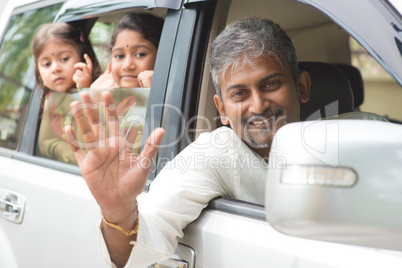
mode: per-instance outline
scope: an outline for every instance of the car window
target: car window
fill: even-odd
[[[33,67],[32,52],[30,44],[33,37],[35,28],[44,23],[51,22],[56,15],[61,5],[47,6],[49,7],[28,11],[12,16],[0,46],[0,147],[11,149],[16,149],[19,140],[27,106],[32,90]]]
[[[394,122],[401,121],[402,117],[400,106],[402,95],[401,87],[394,78],[387,73],[370,53],[365,49],[359,50],[351,44],[351,34],[347,27],[343,28],[342,22],[334,20],[314,7],[296,1],[264,0],[252,0],[248,1],[232,0],[230,5],[226,5],[218,11],[221,15],[214,20],[218,28],[211,30],[211,35],[216,35],[222,29],[233,21],[253,16],[271,19],[276,22],[288,33],[295,47],[299,62],[321,62],[333,65],[339,70],[343,64],[349,67],[356,67],[363,80],[364,99],[361,107],[354,107],[364,112],[375,113],[390,119]],[[203,132],[210,131],[219,126],[219,117],[213,101],[215,90],[210,80],[205,79],[202,88],[199,103],[197,127],[197,135]],[[355,17],[364,25],[365,17]],[[352,78],[346,77],[351,84]],[[360,60],[363,58],[370,58],[370,60]],[[270,165],[278,164],[271,161]],[[227,20],[223,19],[227,13]],[[373,72],[366,72],[369,68]],[[311,84],[317,84],[313,80]],[[359,32],[353,34],[359,35]],[[400,57],[399,53],[396,57]]]
[[[363,101],[360,107],[360,110],[373,112],[386,118],[390,121],[402,123],[402,111],[399,104],[402,99],[402,92],[401,87],[384,69],[356,40],[351,37],[350,39],[351,59],[351,64],[360,70],[364,89]]]
[[[85,149],[84,141],[75,124],[72,111],[69,105],[74,101],[81,101],[80,92],[87,91],[92,99],[93,103],[88,109],[99,111],[99,117],[103,125],[106,126],[106,119],[105,112],[107,108],[114,109],[118,117],[120,128],[127,144],[131,148],[133,154],[139,154],[143,136],[148,136],[148,133],[142,133],[149,128],[144,126],[149,97],[151,89],[149,85],[142,87],[128,88],[124,87],[83,89],[78,92],[74,90],[64,93],[54,91],[50,91],[44,98],[42,117],[38,133],[36,155],[40,157],[46,158],[73,165],[77,165],[72,152],[67,142],[67,138],[64,132],[64,126],[71,125],[77,136],[71,141],[73,144]],[[107,68],[108,64],[111,60],[111,37],[116,23],[128,13],[123,13],[104,17],[99,17],[91,29],[89,36],[95,52],[104,72]],[[105,107],[100,95],[103,91],[110,91],[114,102],[114,107]],[[158,9],[155,15],[162,18],[166,12]],[[79,107],[85,111],[84,106]],[[133,141],[133,135],[137,135]],[[107,131],[105,127],[101,130]],[[100,136],[105,133],[99,133]]]
[[[47,158],[61,162],[76,165],[74,156],[67,143],[68,139],[75,145],[84,149],[88,149],[85,144],[81,134],[78,130],[73,117],[74,113],[69,106],[75,100],[81,101],[79,93],[62,93],[55,91],[50,91],[46,98],[38,138],[38,155]],[[132,150],[132,154],[139,154],[144,128],[145,118],[150,88],[120,88],[116,89],[110,89],[114,103],[114,107],[106,107],[100,96],[106,90],[85,89],[91,97],[94,105],[80,105],[79,108],[85,111],[96,111],[103,126],[108,119],[105,114],[106,109],[110,108],[115,111],[118,117],[120,129],[125,138],[126,143]],[[76,138],[69,138],[65,136],[64,129],[64,125],[71,125],[76,134]],[[106,127],[99,129],[98,135],[102,136],[106,135]],[[98,144],[88,145],[89,146],[98,146]],[[132,135],[136,135],[134,140],[129,137],[135,137]]]

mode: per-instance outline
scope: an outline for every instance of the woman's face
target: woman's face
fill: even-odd
[[[111,70],[114,81],[118,87],[126,87],[131,88],[140,86],[138,79],[138,74],[147,70],[153,70],[157,52],[157,48],[139,32],[128,30],[124,30],[118,34],[116,38],[115,43],[112,49],[112,53]]]

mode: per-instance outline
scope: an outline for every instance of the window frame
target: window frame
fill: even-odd
[[[41,98],[43,91],[36,86],[31,95],[28,108],[28,115],[24,124],[21,137],[23,137],[20,148],[9,156],[22,161],[42,166],[77,175],[82,175],[78,166],[72,165],[41,157],[36,154],[37,146],[38,131],[40,126],[40,114]],[[166,90],[166,85],[168,78],[173,53],[158,53],[155,65],[155,72],[154,79],[155,83],[152,84],[151,91],[149,98],[149,103],[163,103]],[[175,45],[175,38],[180,20],[181,16],[181,10],[176,10],[168,9],[160,42],[160,46],[164,47],[164,51],[168,51],[172,52]],[[77,21],[72,23],[78,24],[89,31],[95,22],[97,18]],[[153,126],[159,126],[161,120],[156,119]],[[146,122],[149,126],[150,118],[148,118],[148,112],[149,106],[148,104]],[[155,88],[162,88],[164,92],[156,92]],[[118,10],[123,14],[128,10]],[[34,9],[39,7],[35,5],[29,8]],[[34,75],[32,75],[33,83],[35,83]],[[110,12],[115,11],[111,7]],[[105,14],[99,14],[100,17]]]
[[[31,105],[32,99],[34,99],[35,85],[35,77],[33,68],[29,67],[26,74],[27,78],[27,82],[23,86],[32,90],[29,98],[26,104],[27,108],[25,112],[25,116],[19,124],[21,124],[21,131],[19,137],[17,137],[17,144],[15,149],[8,148],[4,147],[0,147],[0,155],[8,157],[13,157],[18,151],[22,152],[26,152],[26,146],[31,137],[30,131],[28,129],[32,130],[32,128],[36,126],[29,124],[31,123],[29,119],[31,115],[32,110]],[[64,1],[61,0],[45,0],[40,2],[36,2],[29,4],[17,7],[11,12],[9,17],[7,18],[7,22],[1,34],[1,40],[3,43],[7,30],[9,28],[12,18],[16,16],[24,14],[24,13],[60,4]],[[26,140],[25,137],[29,137]]]

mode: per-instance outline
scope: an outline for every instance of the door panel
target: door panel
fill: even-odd
[[[311,268],[334,267],[401,267],[402,263],[401,253],[397,252],[316,241],[287,236],[275,231],[266,221],[207,208],[199,219],[191,224],[185,229],[184,236],[180,242],[195,249],[196,268],[205,267],[278,267],[285,268],[302,267]]]
[[[4,157],[0,157],[0,162],[5,168],[0,169],[0,190],[6,189],[17,192],[26,199],[24,218],[20,224],[0,218],[0,236],[5,239],[0,239],[0,248],[10,248],[12,253],[6,259],[0,258],[0,267],[11,267],[3,264],[13,260],[21,267],[105,267],[99,253],[96,226],[100,218],[99,208],[82,177],[68,173],[34,165]]]

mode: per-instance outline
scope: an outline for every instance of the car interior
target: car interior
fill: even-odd
[[[392,105],[394,97],[401,99],[402,95],[400,87],[394,79],[390,77],[378,63],[375,68],[380,69],[385,78],[367,75],[363,77],[360,66],[356,66],[351,45],[352,42],[357,43],[347,32],[324,14],[309,6],[301,3],[289,0],[254,0],[248,1],[232,0],[227,15],[227,19],[222,22],[227,6],[221,6],[222,12],[217,12],[221,16],[215,19],[215,23],[221,23],[221,28],[236,20],[251,16],[268,18],[279,24],[288,33],[294,44],[300,65],[300,69],[309,72],[312,81],[310,102],[301,105],[301,120],[311,120],[332,117],[342,113],[357,111],[375,113],[394,123],[402,123],[402,114]],[[217,122],[211,119],[216,116],[213,103],[210,101],[215,92],[211,82],[205,79],[198,113],[209,118],[209,122]],[[364,48],[359,47],[370,60],[365,64],[370,65],[375,61]],[[198,130],[208,128],[203,121],[199,121],[197,126]]]

